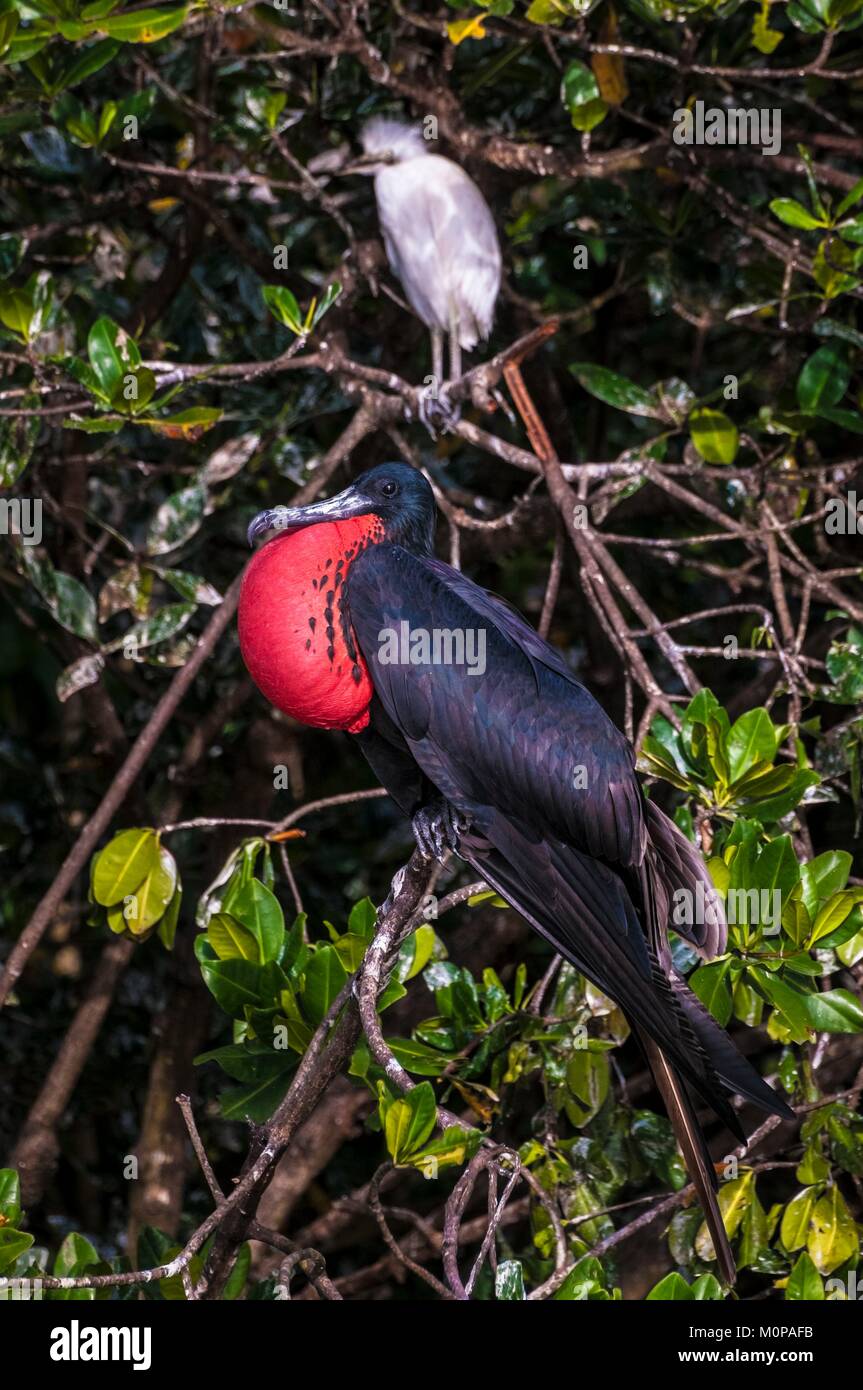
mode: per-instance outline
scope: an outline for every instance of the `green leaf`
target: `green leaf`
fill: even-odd
[[[127,658],[134,659],[138,650],[163,642],[174,636],[185,628],[195,611],[196,605],[191,603],[165,605],[150,617],[142,620],[129,627],[124,634],[105,646],[104,650],[109,652],[122,649]]]
[[[158,926],[158,936],[166,950],[173,950],[182,899],[182,889],[178,882],[177,888]]]
[[[84,1236],[73,1232],[66,1236],[58,1252],[52,1271],[55,1276],[74,1278],[81,1277],[95,1266],[101,1266],[101,1259],[93,1246]],[[60,1301],[94,1301],[97,1293],[91,1288],[53,1290],[52,1299]]]
[[[53,84],[53,92],[59,92],[72,88],[111,62],[120,50],[120,42],[115,39],[103,39],[84,48],[73,56],[70,62],[62,68],[59,75]]]
[[[20,15],[13,9],[6,9],[0,16],[0,55],[6,53],[9,48],[18,26]]]
[[[522,1264],[519,1260],[509,1259],[500,1262],[495,1272],[495,1298],[500,1301],[522,1301],[526,1299],[523,1268]]]
[[[333,281],[327,287],[320,301],[316,305],[312,317],[312,327],[316,326],[336,301],[342,292],[342,286],[339,282]]]
[[[230,912],[252,935],[258,944],[261,964],[279,959],[284,945],[285,937],[284,916],[280,905],[274,894],[260,880],[253,878],[230,898]]]
[[[210,919],[207,930],[207,938],[219,960],[244,959],[260,964],[260,947],[254,936],[228,913],[215,913]]]
[[[581,1048],[574,1051],[567,1065],[566,1072],[567,1087],[575,1101],[569,1099],[564,1103],[568,1118],[577,1127],[584,1125],[598,1113],[607,1097],[610,1083],[610,1070],[607,1056]]]
[[[147,828],[136,828],[118,832],[97,856],[93,868],[92,888],[95,900],[102,906],[109,907],[121,902],[128,894],[133,894],[145,878],[157,866],[159,855],[159,839],[155,831]]]
[[[83,417],[74,414],[65,418],[62,423],[64,428],[77,430],[89,434],[111,434],[119,432],[127,422],[124,418],[100,416],[92,418]]]
[[[821,408],[836,406],[845,394],[850,381],[851,369],[847,351],[842,344],[830,342],[820,347],[804,363],[796,382],[796,395],[798,404],[802,410],[811,412]]]
[[[819,420],[824,420],[833,425],[850,433],[863,434],[863,416],[857,412],[845,408],[824,406],[817,409],[816,414]]]
[[[835,214],[837,220],[841,219],[863,196],[863,179],[860,179],[851,189],[838,205]]]
[[[170,495],[159,507],[147,533],[146,549],[150,555],[159,555],[175,550],[192,538],[200,527],[204,519],[207,502],[206,489],[199,483],[195,483]]]
[[[98,20],[98,29],[112,38],[131,43],[153,43],[165,37],[177,29],[184,23],[188,13],[188,5],[132,10]]]
[[[420,973],[431,959],[434,952],[435,940],[434,929],[428,924],[423,924],[407,938],[400,949],[394,977],[404,984]]]
[[[304,332],[302,316],[296,297],[286,287],[273,285],[265,285],[261,291],[264,301],[274,318],[298,336]]]
[[[728,759],[731,782],[735,783],[759,762],[773,763],[777,751],[777,735],[769,715],[764,708],[756,708],[739,717],[732,727],[725,742]]]
[[[453,1054],[442,1052],[419,1041],[396,1038],[389,1038],[386,1043],[399,1063],[408,1071],[416,1074],[434,1077],[439,1077],[453,1061]]]
[[[254,962],[243,959],[205,960],[199,955],[199,962],[205,983],[221,1008],[233,1018],[244,1020],[246,1008],[266,1008],[272,1001],[267,989],[268,980],[263,967]],[[196,943],[196,951],[199,948],[200,937]]]
[[[859,282],[855,272],[857,268],[857,257],[852,247],[829,235],[821,241],[814,257],[812,273],[816,283],[828,299],[833,299],[857,286]]]
[[[28,243],[24,237],[16,233],[3,233],[0,237],[0,279],[5,279],[17,269],[22,260],[27,249]]]
[[[855,995],[844,989],[836,989],[820,993],[814,993],[807,998],[807,1010],[811,1027],[818,1031],[839,1034],[851,1034],[863,1032],[863,1006]]]
[[[770,1003],[777,1009],[799,1038],[805,1038],[813,1027],[810,1009],[810,996],[783,980],[773,973],[755,965],[751,965],[748,969],[749,975],[757,984]]]
[[[1,1226],[0,1231],[0,1273],[14,1265],[18,1258],[32,1246],[35,1237],[31,1234],[20,1231],[11,1226]]]
[[[812,926],[812,932],[806,944],[807,950],[811,950],[817,943],[823,943],[825,938],[839,937],[838,944],[855,934],[856,924],[852,922],[846,934],[842,936],[840,929],[857,905],[860,894],[855,890],[834,894],[819,911]]]
[[[101,1259],[94,1247],[85,1237],[73,1232],[66,1236],[60,1247],[53,1266],[53,1273],[57,1278],[75,1277],[82,1273],[87,1265],[99,1263]]]
[[[575,60],[569,64],[562,80],[561,89],[561,99],[564,106],[571,112],[588,102],[600,98],[600,90],[596,77],[591,68],[581,61]]]
[[[244,1242],[239,1251],[222,1294],[222,1301],[235,1301],[241,1296],[246,1284],[251,1264],[251,1247],[249,1242]]]
[[[437,1112],[434,1092],[430,1083],[426,1081],[418,1084],[413,1090],[386,1106],[384,1127],[387,1149],[394,1163],[399,1166],[426,1143],[435,1126]]]
[[[0,488],[12,487],[23,474],[31,459],[40,430],[41,422],[38,416],[22,416],[17,418],[11,417],[0,421]],[[40,399],[36,393],[29,393],[21,399],[22,408],[31,410],[39,407]]]
[[[249,90],[245,93],[245,103],[251,115],[270,130],[276,129],[279,117],[286,104],[287,96],[284,91],[265,87],[257,87]]]
[[[194,574],[174,569],[160,569],[153,567],[160,577],[185,599],[197,605],[218,606],[222,601],[222,596],[213,585]]]
[[[780,1234],[783,1244],[788,1251],[792,1252],[805,1246],[808,1237],[811,1218],[818,1198],[818,1192],[815,1188],[807,1187],[798,1192],[788,1203],[783,1214],[780,1230]]]
[[[0,1169],[0,1214],[4,1219],[4,1225],[10,1225],[14,1226],[21,1216],[20,1189],[19,1175],[14,1168]]]
[[[609,405],[636,415],[662,419],[662,411],[654,395],[629,380],[602,366],[583,362],[571,364],[569,369],[587,392]]]
[[[725,1294],[722,1286],[714,1275],[707,1273],[696,1278],[691,1286],[693,1297],[696,1301],[725,1301]]]
[[[31,338],[30,328],[34,308],[32,298],[26,291],[18,289],[0,291],[0,322],[26,342]]]
[[[140,356],[135,345],[131,355],[125,350],[131,341],[115,322],[103,315],[92,326],[88,335],[88,353],[91,367],[97,378],[103,399],[110,403],[118,389],[122,387],[122,379],[127,367],[140,365]]]
[[[723,412],[705,407],[701,407],[691,413],[689,420],[691,439],[697,451],[706,462],[716,464],[731,464],[737,456],[739,437],[737,428],[727,415]]]
[[[825,1298],[823,1282],[809,1255],[804,1251],[798,1258],[792,1270],[787,1283],[785,1293],[785,1301],[819,1301]]]
[[[479,1131],[474,1129],[469,1130],[456,1126],[448,1126],[440,1137],[422,1146],[404,1160],[407,1165],[418,1168],[428,1180],[436,1178],[442,1168],[462,1165],[476,1153],[482,1137]]]
[[[223,412],[221,408],[211,407],[191,407],[172,416],[158,417],[138,417],[137,423],[147,426],[155,433],[175,440],[196,441],[215,425],[222,418]]]
[[[727,982],[727,977],[731,964],[730,957],[698,968],[688,979],[688,983],[704,1005],[723,1027],[727,1026],[732,1012],[731,996]]]
[[[367,896],[352,906],[348,920],[348,932],[358,935],[368,944],[374,937],[377,921],[377,908]]]
[[[826,899],[845,888],[852,864],[852,855],[846,851],[837,850],[823,853],[810,861],[803,867],[816,899]]]
[[[787,225],[807,230],[823,227],[825,223],[811,214],[805,207],[794,199],[786,198],[775,199],[769,204],[771,212],[781,221]]]
[[[283,1099],[291,1083],[293,1072],[285,1070],[276,1075],[238,1088],[230,1088],[221,1094],[220,1111],[225,1120],[246,1121],[256,1124],[264,1124],[272,1115]]]
[[[755,862],[750,886],[762,892],[771,893],[777,889],[782,895],[783,899],[797,886],[800,871],[790,834],[785,834],[777,837],[761,848]]]
[[[678,1272],[672,1272],[659,1281],[649,1292],[646,1296],[646,1301],[694,1301],[694,1295],[690,1286]]]
[[[131,935],[139,936],[147,932],[162,916],[174,896],[178,878],[176,862],[168,849],[160,845],[157,860],[144,879],[132,892],[124,895],[132,900],[124,903],[122,914]]]
[[[815,1206],[810,1233],[807,1243],[807,1251],[820,1274],[828,1275],[859,1253],[859,1241],[855,1222],[838,1187],[835,1183]]]
[[[315,950],[305,968],[305,984],[302,994],[303,1012],[310,1023],[317,1025],[323,1020],[333,1002],[347,981],[348,976],[334,947],[330,945],[322,945]]]

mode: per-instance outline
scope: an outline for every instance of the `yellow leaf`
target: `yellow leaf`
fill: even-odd
[[[859,1240],[855,1223],[836,1184],[822,1197],[814,1208],[807,1245],[808,1253],[819,1272],[823,1275],[829,1274],[857,1254],[859,1249]]]
[[[618,106],[623,104],[629,92],[622,54],[594,53],[591,59],[591,67],[596,78],[602,99],[610,106]],[[613,8],[609,7],[604,18],[599,35],[601,43],[613,45],[619,42],[619,27],[616,13]]]
[[[765,55],[771,54],[782,40],[783,34],[769,28],[769,12],[770,0],[762,0],[760,14],[754,19],[751,41],[753,46]]]
[[[457,46],[466,39],[471,38],[481,39],[487,37],[484,25],[486,16],[478,15],[470,19],[454,21],[447,24],[447,31],[450,41]]]
[[[148,210],[156,213],[168,211],[178,205],[179,200],[171,197],[167,197],[153,200],[148,203]]]

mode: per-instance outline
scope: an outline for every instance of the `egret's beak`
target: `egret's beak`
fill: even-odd
[[[270,532],[294,532],[319,523],[340,521],[374,512],[375,505],[371,498],[352,486],[332,498],[297,508],[280,506],[260,512],[252,521],[248,528],[247,535],[249,544],[253,545],[256,539]]]

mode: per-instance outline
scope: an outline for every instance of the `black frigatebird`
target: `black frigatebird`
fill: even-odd
[[[674,894],[686,890],[704,909],[673,929],[708,960],[726,950],[724,911],[700,855],[667,816],[641,792],[631,746],[562,658],[512,607],[433,555],[436,502],[422,474],[402,462],[375,467],[334,498],[299,508],[278,507],[258,514],[249,527],[249,540],[277,532],[252,558],[243,580],[238,628],[244,660],[255,682],[274,705],[310,726],[346,730],[356,739],[376,775],[411,821],[420,850],[440,857],[447,847],[474,867],[556,950],[620,1006],[638,1032],[701,1203],[724,1279],[732,1284],[736,1269],[718,1206],[716,1173],[692,1103],[695,1094],[705,1099],[732,1133],[746,1142],[728,1093],[744,1096],[765,1110],[792,1119],[794,1113],[745,1059],[673,967],[667,934]]]

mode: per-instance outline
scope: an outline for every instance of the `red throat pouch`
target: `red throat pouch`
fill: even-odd
[[[257,687],[276,707],[308,726],[357,732],[369,722],[368,708],[374,689],[349,623],[345,601],[345,580],[350,566],[362,549],[383,539],[383,526],[378,516],[368,515],[345,521],[324,522],[270,540],[251,560],[243,576],[238,613],[239,640],[244,661]]]

